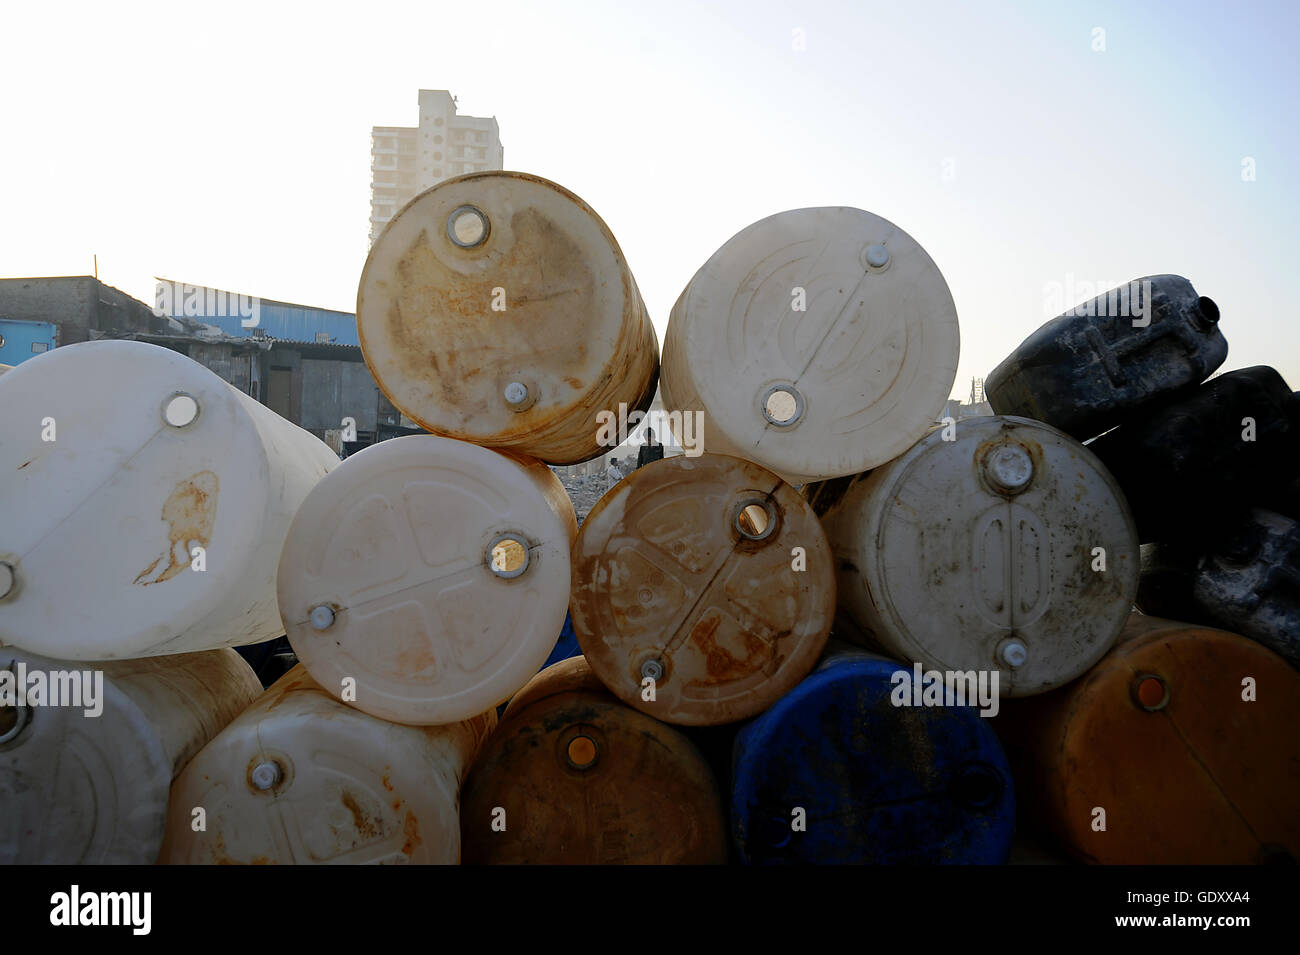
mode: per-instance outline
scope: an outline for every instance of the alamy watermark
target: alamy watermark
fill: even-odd
[[[668,412],[653,410],[647,413],[639,410],[628,411],[627,402],[620,402],[618,413],[604,409],[596,414],[597,433],[596,440],[600,446],[613,448],[622,445],[645,423],[660,436],[671,433],[680,444],[686,457],[697,457],[703,453],[704,412],[699,410],[691,411],[676,410]]]
[[[82,707],[86,717],[94,718],[102,715],[104,702],[103,689],[104,674],[102,670],[53,670],[29,669],[24,661],[18,661],[7,668],[0,669],[0,706],[13,707]]]
[[[1043,288],[1045,313],[1054,316],[1119,317],[1133,319],[1133,327],[1144,327],[1150,324],[1151,281],[1146,279],[1120,284],[1108,281],[1099,282],[1077,281],[1072,273],[1067,273],[1065,282],[1053,281],[1045,283]],[[1068,308],[1064,305],[1067,301],[1080,303]]]
[[[152,311],[158,317],[223,318],[239,318],[242,328],[256,328],[260,322],[260,298],[206,287],[159,279],[156,286],[155,303]]]
[[[149,935],[151,930],[151,892],[145,891],[101,892],[83,891],[74,883],[67,892],[57,892],[50,896],[51,910],[49,919],[52,926],[130,926],[134,935]]]
[[[979,706],[981,717],[995,717],[999,710],[999,671],[951,671],[923,670],[921,663],[915,663],[912,671],[898,669],[891,676],[892,691],[889,697],[895,707]]]

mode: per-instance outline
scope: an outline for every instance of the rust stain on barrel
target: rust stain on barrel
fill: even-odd
[[[734,655],[717,642],[716,635],[722,621],[722,617],[714,615],[698,622],[692,630],[691,637],[704,655],[707,677],[699,681],[707,685],[713,685],[733,681],[749,675],[762,667],[771,655],[771,648],[762,640],[751,632],[745,631],[741,633],[745,646],[745,655],[743,659]]]
[[[195,474],[177,484],[161,507],[161,519],[169,525],[168,549],[139,574],[133,582],[144,586],[169,580],[190,567],[190,546],[195,545],[206,548],[210,542],[214,526],[218,493],[218,478],[214,472],[205,470]],[[164,559],[168,560],[167,566],[154,579],[147,579]]]
[[[568,314],[588,306],[595,296],[594,274],[572,237],[534,209],[523,209],[511,216],[510,229],[514,240],[507,249],[495,248],[491,270],[465,274],[441,260],[426,229],[395,263],[398,287],[387,308],[387,332],[406,378],[425,381],[440,403],[470,412],[487,410],[488,402],[496,398],[495,385],[484,387],[473,380],[481,375],[489,380],[512,373],[521,357],[545,367],[549,355],[557,368],[569,365],[573,344],[556,333],[556,323]],[[537,406],[521,415],[531,418],[528,431],[547,426],[556,413]],[[505,310],[492,309],[498,287],[505,291]],[[564,380],[571,384],[579,380],[570,376]],[[559,408],[560,416],[573,409]]]
[[[352,794],[345,789],[341,795],[341,802],[349,811],[352,817],[354,826],[358,833],[367,838],[374,838],[381,834],[382,828],[377,822],[369,818],[364,812]]]
[[[405,840],[401,850],[404,855],[411,856],[416,848],[423,843],[419,831],[418,820],[412,812],[408,810],[405,817],[403,829],[403,833]]]

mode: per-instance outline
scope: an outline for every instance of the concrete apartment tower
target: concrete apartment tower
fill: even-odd
[[[448,90],[419,90],[419,125],[415,127],[372,127],[372,195],[369,239],[372,245],[385,225],[412,198],[441,181],[464,173],[503,169],[503,152],[497,119],[458,115],[455,100]]]

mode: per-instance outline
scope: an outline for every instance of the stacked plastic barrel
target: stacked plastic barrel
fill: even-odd
[[[277,555],[299,503],[338,460],[327,447],[181,354],[141,342],[103,341],[68,346],[39,356],[6,373],[0,387],[0,712],[0,862],[153,862],[160,851],[173,781],[192,757],[261,692],[253,672],[231,647],[271,639],[281,632],[274,588]]]
[[[1084,303],[1041,327],[990,375],[985,386],[995,412],[1036,417],[1084,441],[1123,491],[1142,543],[1140,588],[1119,644],[1083,678],[1033,700],[1013,701],[999,720],[1028,809],[1026,817],[1080,860],[1107,863],[1243,863],[1293,861],[1300,852],[1300,749],[1293,732],[1300,709],[1298,584],[1300,555],[1295,482],[1300,476],[1300,420],[1292,391],[1274,369],[1260,366],[1210,376],[1228,357],[1217,305],[1178,275],[1143,277]]]
[[[449,179],[408,203],[375,243],[360,278],[356,318],[366,364],[387,397],[429,433],[382,442],[339,463],[324,445],[176,353],[125,341],[72,346],[23,364],[0,382],[0,665],[51,668],[98,660],[110,689],[102,722],[68,709],[0,706],[0,793],[19,808],[0,823],[0,857],[222,863],[1002,863],[1019,824],[1085,861],[1244,862],[1290,858],[1297,852],[1296,701],[1296,400],[1271,368],[1207,378],[1227,357],[1216,306],[1175,275],[1138,280],[1121,316],[1092,302],[1039,328],[987,381],[993,417],[940,419],[958,365],[958,315],[939,268],[913,238],[886,219],[852,208],[793,209],[748,225],[713,254],[686,286],[670,315],[662,356],[634,278],[609,228],[577,195],[536,176],[498,171]],[[613,485],[581,524],[552,466],[586,462],[612,448],[608,422],[648,409],[657,387],[685,454],[649,463]],[[264,692],[231,649],[285,633],[301,663]]]

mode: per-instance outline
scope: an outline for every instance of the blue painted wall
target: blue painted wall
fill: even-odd
[[[0,318],[0,336],[4,343],[0,347],[0,364],[16,365],[56,346],[56,326],[51,323]],[[37,350],[33,350],[33,345],[37,345]]]

